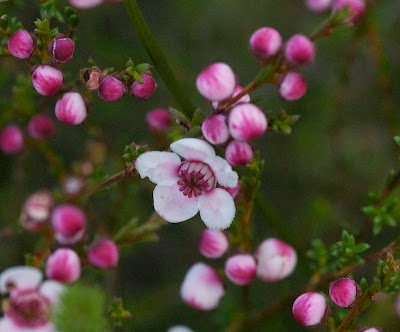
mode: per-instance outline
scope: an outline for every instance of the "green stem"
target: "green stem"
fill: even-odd
[[[185,115],[191,118],[195,110],[195,108],[189,98],[180,85],[172,71],[162,50],[145,21],[136,1],[137,0],[125,0],[124,2],[128,14],[136,31],[141,42],[147,51],[159,74],[167,87],[176,100]]]

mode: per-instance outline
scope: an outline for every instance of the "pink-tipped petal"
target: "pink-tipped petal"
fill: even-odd
[[[163,132],[167,130],[172,124],[172,119],[171,115],[169,111],[164,109],[154,109],[146,115],[146,121],[151,130],[155,132]]]
[[[238,182],[238,174],[234,171],[232,169],[231,165],[224,159],[218,156],[206,159],[206,162],[212,169],[216,177],[219,184],[223,186],[233,188],[237,186]]]
[[[305,3],[308,8],[309,9],[314,12],[319,13],[320,13],[329,9],[331,6],[333,0],[305,0]]]
[[[191,161],[191,160],[196,161],[204,162],[209,157],[215,157],[215,152],[211,145],[199,139],[195,138],[186,138],[178,140],[170,145],[171,150],[181,156],[185,159]]]
[[[214,259],[222,256],[227,250],[229,246],[228,240],[226,236],[223,232],[216,230],[206,229],[202,234],[199,243],[199,250],[202,255],[208,258]]]
[[[70,92],[65,94],[56,102],[55,113],[57,118],[62,122],[72,125],[78,125],[82,123],[86,119],[87,115],[87,109],[86,104],[83,98],[80,93],[74,92]]]
[[[329,290],[329,295],[333,303],[342,308],[346,308],[353,304],[356,300],[361,294],[361,289],[359,285],[353,280],[349,278],[342,278],[337,280],[330,285]]]
[[[277,54],[280,49],[282,44],[282,40],[281,36],[278,31],[272,28],[268,27],[264,27],[259,29],[254,32],[250,39],[250,45],[249,47],[251,51],[257,59],[264,60]]]
[[[79,256],[72,249],[64,248],[60,248],[51,254],[47,260],[46,265],[46,275],[48,279],[55,280],[64,283],[68,284],[74,282],[78,280],[81,274],[81,264]]]
[[[60,297],[65,290],[66,290],[66,288],[62,283],[52,280],[45,280],[41,285],[39,290],[40,294],[44,296],[50,301],[52,305],[58,305],[60,301]]]
[[[14,125],[7,125],[2,131],[0,135],[0,148],[4,153],[11,154],[16,153],[22,149],[24,144],[24,140],[22,132],[18,126]]]
[[[229,131],[227,123],[226,116],[220,114],[216,114],[207,118],[203,121],[202,128],[202,132],[207,141],[214,145],[226,143],[229,138]]]
[[[168,329],[167,332],[192,332],[194,331],[189,328],[183,325],[175,325],[177,326],[173,326]]]
[[[13,34],[10,38],[8,42],[8,49],[11,55],[17,58],[22,59],[26,59],[30,58],[35,49],[36,44],[34,39],[28,31],[24,30],[19,30]]]
[[[7,269],[0,274],[0,293],[4,294],[16,290],[21,291],[19,290],[33,289],[37,288],[41,282],[43,277],[41,271],[33,267],[25,266],[18,266]]]
[[[308,37],[298,34],[291,37],[287,42],[285,48],[285,56],[288,61],[295,65],[305,65],[309,64],[314,61],[315,55],[315,47],[312,41]]]
[[[258,137],[264,134],[267,128],[268,123],[266,118],[264,114],[261,109],[256,106],[252,104],[239,104],[233,108],[229,116],[229,127],[230,133],[233,138],[241,141],[245,141],[253,139]]]
[[[99,5],[104,1],[102,0],[69,0],[70,4],[77,8],[81,9],[85,9],[94,7]]]
[[[88,249],[88,259],[90,263],[94,266],[98,268],[104,269],[108,269],[117,266],[119,258],[119,251],[117,245],[112,241],[108,239],[101,239],[90,245]]]
[[[307,84],[303,76],[298,73],[294,72],[290,72],[278,78],[278,90],[281,97],[286,100],[290,101],[297,100],[304,96],[307,90]]]
[[[247,254],[239,254],[231,257],[226,261],[225,268],[225,272],[228,279],[234,283],[238,285],[247,285],[255,279],[256,275],[256,271],[257,267],[255,259],[251,255]]]
[[[63,76],[61,71],[49,65],[39,65],[32,74],[32,84],[35,90],[40,94],[45,96],[49,96],[54,94],[61,88],[63,81]]]
[[[339,10],[340,9],[346,6],[350,6],[350,12],[354,15],[348,20],[354,23],[356,23],[361,19],[365,12],[366,8],[364,0],[333,0],[333,11]]]
[[[295,318],[299,323],[305,326],[311,327],[316,326],[323,322],[327,316],[329,309],[326,299],[323,295],[315,292],[310,292],[303,294],[296,299],[293,305],[292,311]]]
[[[228,163],[233,166],[238,166],[245,165],[251,162],[253,158],[253,151],[251,146],[246,142],[236,141],[234,140],[230,142],[226,148],[225,153],[225,158]]]

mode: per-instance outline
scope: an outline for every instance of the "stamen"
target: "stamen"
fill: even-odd
[[[179,180],[176,182],[179,186],[179,190],[186,196],[190,198],[197,197],[210,190],[216,185],[216,180],[214,174],[211,169],[207,164],[201,162],[189,161],[184,161],[179,170]]]

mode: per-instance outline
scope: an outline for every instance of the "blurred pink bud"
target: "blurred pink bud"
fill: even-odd
[[[239,254],[229,258],[226,262],[225,267],[225,272],[228,279],[234,283],[238,285],[246,285],[253,281],[256,276],[257,265],[253,256],[246,254]]]
[[[342,308],[347,308],[355,302],[357,298],[361,295],[361,289],[359,285],[353,280],[349,278],[343,278],[338,280],[337,280],[330,285],[329,291],[329,295],[333,303]]]
[[[31,137],[37,140],[43,140],[48,138],[54,135],[55,133],[55,126],[53,121],[49,116],[41,114],[40,114],[33,116],[28,125],[28,132]]]
[[[331,5],[333,0],[305,0],[305,3],[308,8],[309,9],[314,12],[319,13],[325,11],[330,8]]]
[[[223,114],[216,114],[207,118],[203,121],[202,128],[202,132],[207,141],[215,145],[222,144],[226,142],[229,138],[229,131],[226,118]]]
[[[290,72],[285,74],[278,79],[278,90],[281,97],[288,101],[297,100],[304,96],[307,90],[307,86],[306,82],[302,76],[298,73],[294,72]]]
[[[256,58],[260,60],[264,60],[268,58],[276,55],[279,51],[282,45],[282,40],[281,36],[278,31],[272,28],[268,27],[262,27],[253,33],[250,39],[250,44],[249,48]]]
[[[172,119],[171,115],[169,111],[164,109],[154,109],[146,115],[146,121],[150,129],[151,130],[155,132],[163,132],[167,130],[172,124]]]
[[[143,80],[143,84],[136,81],[133,82],[131,86],[131,91],[134,96],[141,99],[146,99],[150,97],[155,91],[157,87],[157,85],[153,77],[147,74],[142,74],[141,76]]]
[[[124,95],[125,91],[125,87],[123,82],[119,79],[114,76],[110,75],[101,79],[100,82],[98,90],[98,94],[101,99],[108,102],[113,102],[118,100]]]
[[[315,47],[313,43],[310,39],[303,35],[298,34],[291,37],[287,42],[285,46],[285,56],[288,61],[295,65],[305,65],[310,63],[314,60],[315,54]]]
[[[335,11],[342,8],[346,6],[350,6],[350,12],[354,15],[348,20],[354,23],[357,23],[365,13],[365,4],[364,0],[332,0],[334,1],[333,6],[333,10]]]
[[[68,92],[63,95],[56,103],[55,112],[57,118],[62,122],[72,125],[78,125],[82,123],[86,119],[87,115],[87,109],[86,104],[82,96],[77,92]]]
[[[63,81],[63,76],[61,71],[49,65],[40,65],[32,72],[32,83],[35,90],[40,94],[45,96],[49,96],[54,94],[61,88]]]
[[[211,101],[221,101],[231,97],[234,91],[236,84],[236,78],[234,73],[230,66],[224,63],[214,63],[202,71],[198,76],[196,80],[196,86],[200,94],[205,98]]]
[[[61,35],[57,36],[51,40],[48,46],[48,51],[53,60],[60,63],[65,63],[71,60],[73,56],[74,52],[74,44],[75,44],[73,40],[64,36],[65,35],[59,34]]]
[[[102,0],[69,0],[70,4],[77,8],[81,9],[85,9],[94,7],[99,5],[104,1]]]
[[[199,250],[202,255],[208,258],[214,259],[220,257],[225,254],[229,246],[228,240],[226,236],[222,231],[208,229],[203,231],[199,243]]]
[[[258,261],[257,272],[258,277],[264,281],[272,282],[282,280],[291,274],[295,269],[297,262],[297,255],[294,249],[286,243],[274,238],[270,238],[262,242],[256,250],[256,257]]]
[[[11,55],[17,58],[22,59],[27,59],[31,56],[35,49],[36,41],[32,34],[25,30],[19,30],[13,34],[10,38],[8,42],[8,49]]]
[[[88,249],[88,259],[91,264],[96,267],[103,269],[108,269],[117,266],[119,258],[119,252],[118,248],[114,242],[110,240],[106,239],[100,239],[91,245]]]
[[[48,258],[46,264],[46,274],[47,278],[68,284],[76,281],[79,279],[81,272],[81,264],[79,256],[75,252],[74,250],[66,248],[60,248],[53,252]]]
[[[330,309],[326,300],[323,295],[315,292],[308,292],[298,297],[293,304],[292,312],[295,318],[298,322],[304,326],[312,327],[320,324],[326,319],[330,312]]]
[[[0,135],[0,149],[5,153],[10,154],[15,153],[19,151],[23,148],[24,142],[23,134],[22,133],[18,126],[14,125],[7,125],[3,130]]]
[[[236,105],[240,103],[249,103],[250,101],[250,97],[248,94],[244,94],[236,103],[235,102],[232,106]],[[232,98],[236,97],[239,94],[244,90],[240,85],[237,85],[231,97]],[[218,108],[219,103],[218,101],[214,101],[213,103],[212,101],[212,105],[215,110]]]
[[[83,239],[85,233],[86,223],[86,219],[85,215],[82,210],[72,205],[61,205],[54,209],[51,219],[53,228],[55,232],[55,238],[60,244],[69,245],[75,244]]]
[[[224,287],[216,271],[209,266],[203,263],[197,263],[191,267],[186,274],[180,290],[181,297],[186,304],[194,308],[201,310],[211,310],[216,308],[225,292]]]
[[[225,153],[225,158],[228,163],[233,166],[238,166],[245,165],[251,162],[253,158],[253,151],[251,146],[246,142],[243,142],[234,140],[230,142],[226,148]]]
[[[234,200],[236,200],[240,192],[240,183],[238,182],[236,186],[232,188],[222,186],[218,186],[221,188],[225,190],[231,195]]]
[[[78,194],[83,187],[84,185],[83,181],[78,177],[74,176],[68,176],[65,180],[63,184],[63,189],[66,194],[70,196],[72,196]]]
[[[192,332],[194,331],[189,328],[183,325],[175,325],[177,326],[173,326],[168,329],[167,332]]]
[[[364,327],[357,329],[357,332],[382,332],[382,329],[379,327]]]
[[[254,105],[249,103],[241,104],[236,106],[231,110],[228,121],[229,126],[229,130],[232,137],[237,140],[244,141],[250,140],[258,137],[264,134],[267,128],[268,123],[266,118],[263,112],[258,107]]]
[[[40,230],[50,219],[51,212],[54,206],[54,202],[52,194],[49,192],[44,190],[36,192],[29,196],[23,207],[20,217],[20,223],[23,228],[29,231],[35,232]]]

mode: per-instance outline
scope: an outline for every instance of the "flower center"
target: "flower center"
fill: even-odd
[[[179,189],[185,196],[192,197],[197,197],[210,190],[216,185],[216,179],[213,172],[210,167],[206,164],[201,162],[193,161],[186,161],[182,163],[178,172],[179,179],[178,181]]]

